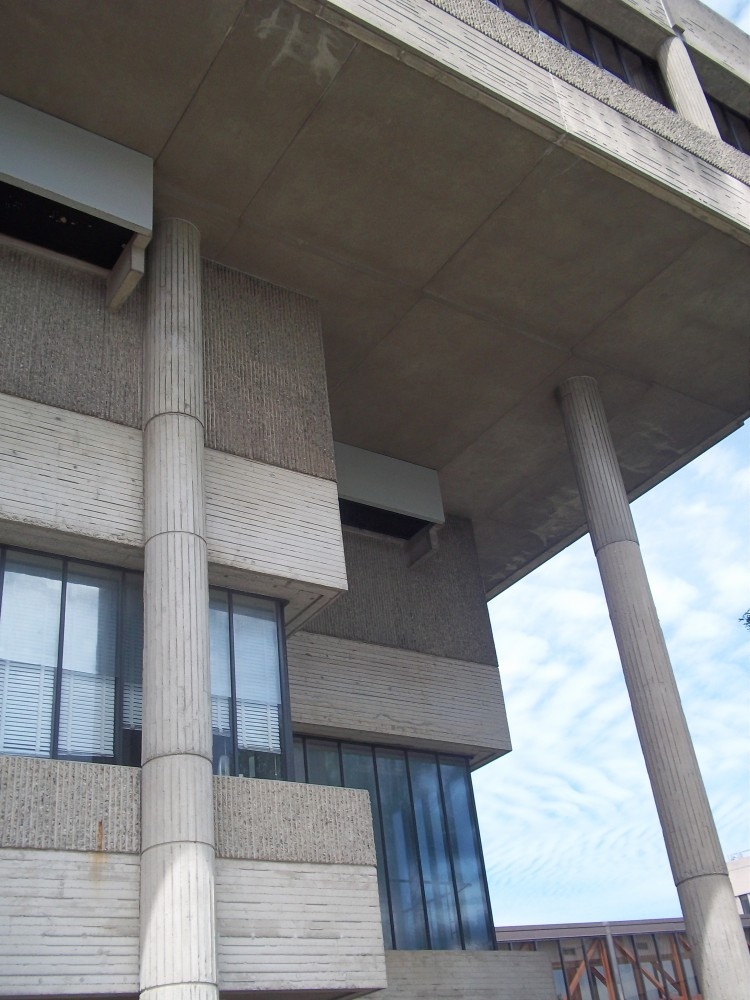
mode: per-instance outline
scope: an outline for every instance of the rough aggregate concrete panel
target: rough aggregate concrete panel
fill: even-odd
[[[557,994],[554,987],[551,963],[545,955],[532,953],[436,951],[387,951],[386,956],[388,987],[377,994],[369,994],[388,1000],[465,1000],[468,996],[474,1000],[555,1000]]]
[[[750,160],[746,156],[597,66],[489,3],[466,0],[427,0],[431,3],[575,87],[702,159],[746,183],[750,183]]]
[[[0,847],[47,849],[59,851],[92,851],[136,853],[140,850],[140,770],[135,768],[98,764],[20,757],[0,756]]]
[[[497,661],[470,522],[462,518],[448,517],[445,526],[438,534],[438,551],[415,566],[408,567],[403,546],[399,541],[348,531],[343,532],[349,591],[305,626],[307,631],[424,653],[494,665]]]
[[[65,264],[54,262],[23,250],[0,246],[0,391],[42,403],[134,427],[141,427],[143,291],[138,288],[118,313],[106,310],[106,280]]]
[[[218,777],[214,779],[217,854],[226,858],[323,864],[376,865],[369,795],[364,791],[288,782]]]
[[[205,344],[206,445],[215,449],[330,480],[335,480],[332,437],[318,306],[310,299],[206,260],[203,266],[203,313]]]

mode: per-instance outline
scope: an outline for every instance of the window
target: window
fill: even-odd
[[[0,547],[0,753],[58,758],[139,766],[141,758],[143,615],[142,575],[111,567]],[[214,773],[273,778],[287,777],[284,748],[291,745],[281,610],[279,602],[224,590],[211,589],[209,611],[212,693],[211,697]]]
[[[750,155],[750,120],[709,95],[706,95],[707,100],[721,137],[723,141],[743,152]]]
[[[557,0],[490,0],[494,5],[513,15],[527,24],[604,69],[656,101],[666,106],[670,105],[662,86],[656,62],[597,26],[586,18],[560,4]]]
[[[305,737],[295,739],[296,780],[369,790],[373,815],[382,921],[386,947],[411,950],[430,949],[493,949],[494,934],[468,766],[464,758],[385,747],[377,747]]]
[[[280,779],[287,777],[286,758],[282,747],[290,745],[290,727],[282,624],[280,606],[274,601],[212,588],[209,607],[213,749],[213,765],[215,774]]]
[[[140,761],[140,680],[143,625],[142,618],[142,582],[139,574],[66,559],[0,548],[0,749],[1,753],[138,765]]]

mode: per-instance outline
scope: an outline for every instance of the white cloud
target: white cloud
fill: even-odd
[[[475,785],[496,922],[510,924],[677,916],[679,908],[589,540],[582,539],[489,605],[497,644],[514,748],[510,755],[476,772]],[[746,473],[750,428],[722,443],[634,504],[634,513],[686,713],[726,854],[750,848],[750,819],[748,815],[750,683],[747,661],[748,634],[736,620],[750,603],[746,524],[749,478]]]

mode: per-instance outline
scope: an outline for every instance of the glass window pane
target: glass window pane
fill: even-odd
[[[62,570],[62,561],[45,557],[7,552],[0,613],[0,752],[11,754],[49,755],[51,751],[51,732],[58,650]]]
[[[750,122],[739,115],[734,113],[730,109],[726,109],[726,117],[734,138],[730,143],[746,154],[750,155]]]
[[[536,951],[543,953],[548,957],[552,965],[555,989],[557,1000],[567,1000],[564,976],[562,969],[559,947],[557,940],[541,940],[536,942]]]
[[[395,946],[401,949],[418,950],[428,948],[417,853],[417,845],[409,793],[405,757],[401,751],[378,749],[375,753],[382,814],[383,834],[395,940]]]
[[[97,567],[84,567],[71,563],[66,587],[64,636],[58,741],[58,753],[62,756],[74,756],[114,758],[114,723],[116,658],[120,572]]]
[[[659,971],[653,936],[648,935],[634,937],[635,951],[643,982],[645,1000],[660,1000],[660,989],[663,985]]]
[[[293,742],[294,760],[294,773],[293,780],[303,783],[307,781],[306,775],[304,745],[302,738],[295,738]]]
[[[614,40],[609,36],[590,24],[589,28],[599,65],[622,80],[626,77]]]
[[[122,722],[120,763],[131,766],[138,766],[141,761],[142,701],[142,667],[144,632],[143,617],[143,580],[139,574],[126,573],[123,599],[122,652]]]
[[[209,595],[209,626],[213,760],[213,772],[219,775],[231,775],[234,771],[234,757],[232,723],[230,643],[228,596],[226,592],[212,589]]]
[[[567,44],[573,50],[591,61],[596,61],[584,21],[577,15],[561,7],[558,12],[567,37]]]
[[[432,949],[460,949],[462,945],[460,934],[454,885],[449,856],[449,850],[441,799],[437,760],[433,755],[409,753],[408,758],[423,882],[427,909],[431,945]]]
[[[553,4],[548,0],[530,0],[530,4],[536,27],[543,33],[562,43],[563,41],[563,36]]]
[[[440,768],[447,818],[449,839],[454,862],[460,915],[466,949],[485,949],[491,947],[489,903],[486,892],[481,864],[481,849],[474,819],[474,810],[469,785],[470,780],[467,767],[463,761],[440,757]]]
[[[525,0],[503,0],[503,6],[506,11],[528,24],[532,23],[528,8]]]
[[[239,773],[251,777],[281,777],[281,692],[276,607],[268,602],[243,595],[232,595],[232,610],[236,707],[235,719],[237,738]]]
[[[561,951],[570,1000],[592,1000],[583,942],[578,939],[571,938],[560,941]]]
[[[688,996],[699,993],[698,985],[691,957],[691,949],[686,939],[682,934],[676,935],[679,954],[681,961],[683,972],[688,990]]]
[[[389,899],[385,869],[381,825],[376,788],[373,757],[370,747],[343,744],[342,749],[343,777],[345,787],[364,789],[369,792],[373,821],[373,825],[377,862],[377,873],[381,914],[385,947],[393,948],[389,911]]]
[[[334,786],[342,785],[338,748],[338,744],[331,742],[306,739],[307,779],[309,783]]]

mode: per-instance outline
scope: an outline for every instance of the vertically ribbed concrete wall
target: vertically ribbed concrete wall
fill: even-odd
[[[413,566],[407,564],[403,544],[397,541],[353,532],[344,532],[344,540],[349,590],[305,627],[312,632],[439,656],[488,664],[497,662],[471,525],[467,520],[449,516],[438,536],[438,548],[435,554]]]
[[[207,561],[203,476],[203,361],[199,232],[187,222],[169,219],[158,226],[149,254],[144,394],[144,615],[141,893],[141,995],[153,1000],[213,1000],[218,995],[214,894],[215,880]]]
[[[0,246],[0,392],[135,427],[141,427],[142,408],[141,397],[144,289],[140,286],[118,313],[110,313],[106,307],[106,281],[65,264],[53,262],[26,251]]]
[[[737,913],[724,859],[677,689],[668,654],[647,579],[625,489],[595,379],[578,377],[566,380],[558,390],[576,476],[600,572],[640,740],[689,937],[702,991],[705,1000],[733,1000],[750,995],[750,959]]]
[[[211,262],[203,262],[203,310],[205,334],[205,359],[206,445],[212,448],[325,479],[335,480],[333,447],[318,304],[310,299]]]

